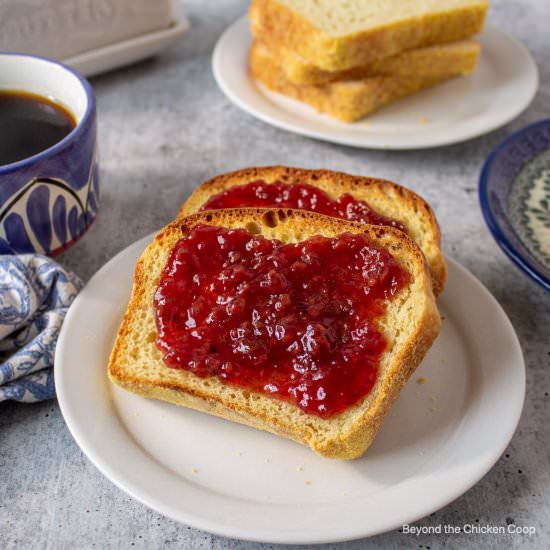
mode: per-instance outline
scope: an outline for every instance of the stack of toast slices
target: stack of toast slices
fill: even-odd
[[[393,402],[438,335],[441,321],[436,302],[445,285],[447,272],[441,251],[439,226],[431,207],[417,194],[393,182],[325,170],[312,170],[276,166],[246,169],[218,176],[200,185],[181,207],[176,218],[156,236],[137,263],[132,294],[109,361],[109,377],[116,385],[141,396],[158,399],[188,407],[276,434],[308,446],[323,457],[353,459],[362,456],[373,440]],[[178,244],[198,234],[196,229],[205,227],[227,230],[244,230],[250,234],[251,243],[258,239],[276,240],[281,245],[292,243],[300,245],[329,238],[333,244],[354,235],[364,235],[373,249],[389,255],[406,276],[397,291],[377,297],[369,307],[380,311],[374,321],[376,330],[384,337],[386,344],[376,364],[374,382],[369,391],[344,409],[328,417],[319,416],[295,402],[256,388],[230,383],[214,368],[206,376],[186,367],[176,368],[167,361],[166,349],[159,345],[159,334],[162,330],[156,310],[161,282],[168,277],[178,278],[174,272],[179,264],[190,279],[177,284],[200,286],[201,261],[222,252],[203,248],[191,264],[176,252]],[[348,210],[338,216],[319,213],[314,208],[319,199],[355,201],[384,220],[398,220],[377,226],[346,218]],[[251,185],[255,185],[254,205],[243,198],[237,208],[207,208],[210,199],[242,191]],[[285,200],[292,187],[317,199],[291,208]],[[189,313],[196,304],[186,302],[177,304],[189,330],[198,330]],[[259,191],[278,188],[279,195],[272,204],[256,204],[269,195]],[[302,374],[312,363],[298,357],[295,369]],[[228,251],[231,269],[239,270],[239,257]],[[263,377],[273,369],[274,380],[276,366],[259,362]],[[371,259],[365,259],[364,272],[369,278],[373,264]],[[313,293],[306,302],[315,309],[318,293]],[[197,340],[197,346],[207,350],[209,343]],[[239,368],[236,355],[233,364],[221,368]],[[344,364],[333,364],[330,368],[346,370]],[[374,363],[365,355],[365,369]],[[209,290],[200,287],[202,301]],[[336,351],[342,343],[335,340],[332,344]],[[315,276],[320,280],[327,275],[321,271]],[[364,287],[366,302],[370,290]],[[222,318],[219,323],[221,332],[225,323]],[[170,273],[165,272],[169,263],[172,267]]]
[[[319,111],[345,122],[353,122],[401,98],[456,77],[470,74],[476,69],[481,47],[472,37],[482,30],[489,0],[376,0],[335,3],[328,0],[252,0],[248,15],[254,39],[249,54],[249,66],[252,77],[269,89],[306,103]]]

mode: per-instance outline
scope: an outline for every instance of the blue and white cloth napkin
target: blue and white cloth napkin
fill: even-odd
[[[25,255],[0,255],[0,401],[11,399],[29,403],[53,398],[55,394],[53,375],[53,368],[55,349],[59,332],[68,308],[83,285],[77,276],[65,270],[51,259],[33,254]]]

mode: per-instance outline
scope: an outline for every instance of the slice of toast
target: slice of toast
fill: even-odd
[[[431,283],[424,257],[414,242],[403,233],[393,228],[352,223],[308,212],[293,210],[238,209],[203,212],[172,223],[159,233],[137,263],[132,294],[111,355],[108,369],[110,380],[123,388],[142,396],[159,399],[209,413],[279,435],[309,446],[316,452],[326,457],[349,459],[361,456],[370,444],[400,390],[422,359],[439,332],[440,319],[431,288]],[[376,381],[369,394],[350,408],[327,419],[306,413],[296,405],[261,393],[252,392],[224,384],[215,376],[201,378],[187,370],[168,368],[163,361],[163,355],[155,345],[157,335],[153,298],[170,251],[179,240],[199,223],[232,228],[242,228],[270,239],[276,238],[286,243],[300,242],[315,235],[334,237],[346,232],[367,234],[371,244],[386,248],[397,263],[409,273],[409,282],[388,302],[385,314],[377,326],[385,335],[388,345],[380,360]]]
[[[327,71],[339,71],[362,65],[408,50],[452,42],[469,38],[482,30],[488,6],[488,0],[422,0],[416,1],[390,0],[353,0],[336,4],[331,0],[253,0],[249,10],[249,17],[257,36],[276,44],[282,44],[309,62]]]
[[[270,43],[269,37],[263,36],[258,31],[257,36],[258,42],[265,45],[282,70],[287,81],[292,84],[301,86],[306,85],[319,85],[331,82],[364,79],[377,76],[432,77],[451,74],[462,75],[471,74],[476,68],[480,52],[480,44],[474,40],[466,40],[452,43],[421,48],[399,53],[383,59],[373,61],[364,65],[341,71],[326,71],[309,62],[281,44]]]
[[[324,113],[344,122],[354,122],[399,99],[446,81],[462,74],[455,66],[449,66],[449,72],[435,75],[378,76],[362,79],[331,82],[323,85],[297,86],[288,81],[284,70],[267,48],[254,41],[249,52],[249,67],[251,76],[269,89],[306,103],[319,112]]]
[[[289,183],[304,183],[318,187],[334,199],[343,194],[350,194],[353,198],[366,202],[376,213],[401,222],[405,227],[410,237],[416,242],[423,252],[427,260],[433,282],[434,294],[439,295],[443,289],[447,278],[447,269],[440,247],[440,229],[433,210],[421,197],[408,189],[390,181],[380,179],[349,175],[345,173],[326,170],[312,170],[277,166],[249,168],[217,176],[204,183],[195,190],[179,210],[178,217],[184,217],[199,211],[209,198],[231,187],[245,184],[256,181],[262,181],[268,184],[276,182]]]

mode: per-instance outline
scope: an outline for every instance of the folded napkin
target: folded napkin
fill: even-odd
[[[53,378],[53,367],[56,344],[60,329],[68,308],[83,285],[76,275],[66,271],[50,258],[32,254],[24,255],[0,255],[0,401],[11,399],[23,402],[35,402],[53,398],[55,394]]]

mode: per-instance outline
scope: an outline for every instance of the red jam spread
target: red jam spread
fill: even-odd
[[[384,335],[376,328],[376,319],[385,312],[384,298],[391,299],[409,280],[409,274],[399,266],[385,249],[370,244],[367,235],[346,233],[336,238],[315,236],[297,244],[288,244],[254,235],[245,230],[198,225],[185,237],[179,240],[171,251],[154,298],[158,334],[157,344],[168,367],[187,369],[200,377],[215,376],[227,384],[273,396],[295,404],[308,413],[327,418],[350,407],[369,393],[376,379],[379,360],[387,345]]]
[[[262,181],[255,181],[244,185],[234,186],[212,197],[202,206],[200,210],[213,210],[225,208],[252,207],[276,207],[302,209],[349,220],[377,225],[392,226],[406,233],[406,228],[400,222],[378,214],[370,208],[366,202],[354,199],[350,194],[344,194],[334,201],[323,190],[308,184],[296,183],[288,184],[281,182],[276,182],[268,184]]]

